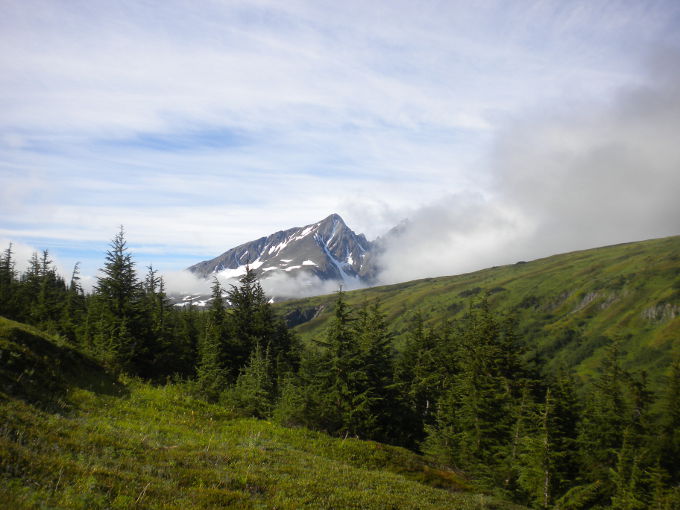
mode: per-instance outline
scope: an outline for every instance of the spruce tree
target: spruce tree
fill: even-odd
[[[299,347],[297,339],[288,329],[283,321],[276,316],[255,272],[250,267],[246,267],[246,272],[239,280],[239,286],[232,285],[227,297],[230,305],[229,316],[229,340],[227,344],[230,374],[230,380],[234,380],[242,367],[246,364],[256,344],[270,353],[272,361],[271,370],[275,380],[288,372],[296,369],[299,359]]]
[[[504,351],[503,326],[491,314],[487,301],[484,299],[475,306],[471,306],[470,311],[457,332],[457,365],[450,386],[438,401],[436,423],[429,427],[425,446],[427,451],[447,459],[456,466],[473,474],[482,486],[507,485],[507,470],[503,468],[508,456],[508,449],[512,447],[513,416],[517,414],[513,408],[519,382],[511,378],[514,374],[507,368],[516,362]]]
[[[29,260],[27,268],[20,277],[20,284],[18,289],[17,300],[18,312],[16,318],[20,321],[35,325],[39,322],[39,311],[37,307],[38,297],[40,293],[41,285],[41,264],[37,252],[33,252]]]
[[[396,384],[400,387],[404,387],[403,391],[404,395],[409,393],[407,387],[414,377],[415,367],[416,362],[425,342],[425,335],[424,320],[421,312],[416,312],[409,321],[409,327],[404,346],[400,352],[396,356],[394,367],[394,377]]]
[[[143,357],[144,366],[140,368],[145,376],[151,378],[160,378],[181,372],[181,352],[173,338],[173,311],[165,291],[165,284],[162,276],[150,265],[142,286],[143,290],[142,306],[144,318],[143,337],[145,355]]]
[[[17,274],[15,268],[15,262],[13,258],[12,243],[10,243],[0,256],[0,315],[10,318],[16,318],[16,307],[15,296],[17,289]]]
[[[554,471],[552,477],[552,493],[556,499],[560,497],[572,487],[579,475],[578,448],[578,434],[580,419],[580,409],[579,400],[576,394],[575,382],[572,374],[565,369],[561,369],[554,380],[549,384],[552,406],[552,413],[550,423],[550,433],[552,457],[552,464]]]
[[[578,421],[578,413],[572,378],[567,372],[562,371],[546,390],[544,401],[536,407],[532,418],[528,423],[528,432],[523,439],[519,459],[519,485],[525,492],[528,501],[538,508],[549,508],[573,486],[578,476],[576,433]]]
[[[505,449],[503,464],[501,468],[503,479],[503,490],[510,495],[515,495],[521,492],[518,486],[518,479],[521,473],[520,458],[525,441],[531,430],[534,420],[539,422],[548,418],[550,414],[541,413],[537,411],[529,383],[525,383],[518,398],[514,398],[510,406],[510,411],[512,416],[511,435],[509,443]],[[544,436],[541,440],[545,446],[547,440]]]
[[[520,486],[526,491],[528,498],[536,507],[546,509],[552,504],[554,497],[555,473],[555,456],[553,436],[553,418],[555,413],[554,404],[550,389],[547,389],[545,397],[545,401],[537,410],[534,416],[535,430],[530,434],[524,437],[521,451],[518,461],[520,472],[518,480]]]
[[[228,349],[229,349],[230,376],[233,381],[247,362],[251,352],[261,336],[264,325],[258,320],[257,313],[258,308],[264,298],[264,294],[258,281],[254,270],[247,266],[246,272],[239,280],[239,286],[232,285],[227,294],[227,299],[230,306],[230,324],[231,330]]]
[[[200,320],[199,313],[191,300],[187,305],[181,308],[175,326],[175,332],[174,337],[179,349],[179,361],[182,367],[181,373],[190,378],[195,378],[199,359],[199,333],[200,329],[199,322]]]
[[[599,375],[592,384],[592,393],[586,405],[580,427],[579,439],[581,457],[586,475],[590,480],[604,482],[608,479],[610,470],[616,465],[616,453],[621,447],[623,443],[623,433],[628,424],[629,409],[625,397],[624,373],[619,364],[619,354],[618,343],[614,342],[607,349],[606,354],[600,365]]]
[[[671,366],[671,370],[665,386],[666,390],[661,400],[661,407],[662,413],[660,423],[659,445],[658,449],[659,453],[660,465],[668,474],[672,484],[680,484],[680,366],[680,359],[675,359]]]
[[[34,252],[31,257],[28,269],[22,274],[16,295],[15,304],[18,308],[15,318],[19,320],[39,327],[52,333],[57,333],[63,303],[65,299],[66,287],[65,283],[54,267],[48,251],[44,250],[40,256]]]
[[[319,349],[312,345],[302,351],[298,371],[285,374],[278,386],[279,399],[274,410],[274,417],[278,422],[286,425],[301,426],[333,433],[339,429],[339,421],[335,407],[329,396],[329,389],[331,385],[331,357],[325,342],[318,342],[323,348]]]
[[[64,281],[58,274],[49,255],[48,250],[43,250],[40,262],[40,289],[36,305],[36,323],[44,329],[56,333],[66,289]]]
[[[614,485],[614,491],[611,500],[611,510],[643,510],[648,508],[645,499],[643,485],[645,476],[641,466],[643,453],[635,444],[637,440],[633,427],[628,426],[624,432],[622,444],[616,454],[616,464],[610,471],[610,477]]]
[[[225,350],[226,332],[226,316],[224,300],[221,286],[218,279],[214,278],[211,303],[208,312],[208,320],[199,347],[199,361],[197,369],[197,384],[201,395],[211,401],[217,401],[220,395],[226,388],[228,379],[227,374],[227,363]]]
[[[648,446],[651,442],[653,432],[651,412],[651,408],[654,403],[654,394],[648,389],[647,373],[643,371],[639,373],[626,374],[626,379],[630,403],[629,404],[629,410],[630,414],[627,425],[631,430],[630,438],[636,448]]]
[[[508,381],[505,377],[505,366],[500,362],[507,354],[499,351],[497,340],[500,333],[498,324],[489,311],[487,302],[483,301],[471,315],[463,336],[463,351],[460,356],[460,375],[457,379],[455,388],[460,404],[458,412],[458,445],[461,450],[461,462],[483,477],[491,476],[490,468],[499,462],[502,448],[508,443],[512,423],[511,398]]]
[[[440,370],[440,350],[437,345],[447,342],[439,339],[434,331],[425,329],[422,315],[418,312],[414,317],[403,349],[396,357],[394,369],[394,382],[401,408],[403,411],[400,430],[400,442],[415,449],[424,438],[426,426],[432,426],[435,419],[435,403],[444,389],[449,387],[450,381],[446,380]]]
[[[264,351],[257,343],[247,364],[241,371],[234,385],[226,392],[224,400],[227,405],[231,406],[234,411],[241,415],[259,418],[267,418],[271,415],[274,399],[274,382],[272,378],[271,360],[268,351]]]
[[[142,333],[140,324],[142,290],[135,271],[135,264],[127,248],[123,227],[122,226],[112,241],[106,255],[104,267],[100,269],[101,275],[97,277],[95,292],[100,312],[95,348],[101,358],[114,367],[135,373],[137,369],[144,361],[141,357],[148,354],[138,336]]]
[[[79,268],[80,262],[76,262],[74,266],[70,282],[66,294],[66,299],[61,313],[61,317],[59,329],[61,334],[72,344],[76,344],[81,336],[86,314],[86,299],[80,281],[80,272]]]
[[[360,346],[356,336],[351,312],[344,299],[344,294],[341,289],[337,294],[334,317],[331,322],[327,334],[326,343],[328,350],[327,367],[325,371],[326,388],[327,414],[333,432],[346,435],[359,435],[374,427],[374,417],[370,412],[372,398],[368,386],[368,379]]]
[[[356,325],[356,333],[363,360],[363,370],[366,375],[366,390],[364,394],[368,404],[369,421],[362,432],[362,437],[390,442],[391,438],[396,438],[398,434],[400,416],[399,409],[396,404],[396,393],[393,380],[393,360],[392,339],[387,329],[385,317],[380,308],[380,303],[376,300],[370,306],[365,304],[360,312]]]
[[[273,417],[276,422],[288,427],[303,426],[310,428],[322,428],[320,422],[318,414],[309,411],[318,407],[313,397],[312,385],[308,380],[306,385],[300,373],[289,373],[284,375],[278,385],[278,398],[275,406],[273,410]],[[301,362],[299,372],[305,372],[308,366],[305,362]]]

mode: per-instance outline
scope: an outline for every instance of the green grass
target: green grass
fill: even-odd
[[[438,468],[406,449],[349,438],[343,440],[307,430],[285,428],[266,421],[233,418],[225,409],[192,398],[183,385],[152,386],[133,379],[119,382],[91,360],[31,328],[0,318],[0,500],[6,508],[128,508],[173,509],[212,508],[417,509],[505,509],[520,508],[488,496],[468,492],[464,476]]]
[[[118,394],[124,391],[123,387],[95,361],[79,352],[31,327],[0,317],[0,394],[9,394],[25,399],[36,405],[49,408],[61,407],[65,405],[63,400],[70,387],[80,387],[107,394]]]
[[[485,292],[490,292],[489,301],[495,311],[514,314],[518,321],[518,329],[528,348],[545,360],[548,371],[563,363],[574,368],[582,377],[591,374],[601,358],[605,346],[613,339],[621,340],[624,367],[647,370],[656,384],[680,349],[680,236],[612,246],[558,255],[534,261],[493,268],[462,275],[427,279],[349,292],[346,301],[354,306],[379,297],[398,347],[402,344],[411,319],[417,311],[424,316],[427,324],[434,326],[446,319],[457,319],[463,315],[471,300]],[[285,315],[296,311],[318,313],[315,318],[294,327],[305,340],[322,337],[332,314],[335,296],[331,295],[279,303],[276,308]]]

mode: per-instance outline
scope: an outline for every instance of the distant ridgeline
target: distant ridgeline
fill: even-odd
[[[513,508],[515,503],[538,508],[583,509],[680,509],[680,362],[679,358],[680,238],[676,237],[577,252],[453,277],[435,278],[272,305],[250,267],[226,293],[215,279],[207,309],[171,306],[162,280],[152,268],[140,280],[121,229],[112,241],[92,294],[82,292],[76,266],[68,284],[54,269],[48,253],[33,256],[25,273],[16,272],[11,245],[0,257],[0,316],[0,369],[0,499],[18,508],[35,506],[36,500],[55,508],[145,506],[195,508],[216,507],[317,508]],[[272,255],[283,242],[317,236],[329,247],[341,224],[332,216],[266,248]],[[334,437],[367,439],[406,447],[424,457],[375,442],[333,441],[303,430],[314,429]],[[480,492],[497,494],[503,501],[478,496]],[[238,422],[238,416],[268,420]]]

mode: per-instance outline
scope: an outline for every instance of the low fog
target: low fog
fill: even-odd
[[[634,89],[621,91],[607,107],[595,108],[588,104],[571,103],[563,105],[562,110],[537,113],[527,119],[508,124],[498,135],[489,168],[493,185],[489,194],[453,193],[437,203],[426,206],[411,214],[400,235],[385,238],[386,249],[380,260],[382,284],[432,276],[449,275],[580,249],[678,234],[680,228],[680,54],[660,52],[651,59],[648,82]]]
[[[305,273],[299,273],[295,275],[290,275],[286,273],[275,273],[259,280],[267,296],[274,296],[278,299],[284,298],[299,298],[332,293],[338,290],[339,284],[335,281],[324,281],[311,274]],[[174,272],[164,272],[163,276],[168,293],[187,295],[193,294],[206,295],[211,294],[211,290],[214,280],[210,278],[206,279],[198,277],[188,271],[178,271]],[[227,278],[217,273],[216,275],[222,287],[228,290],[233,285],[238,285],[238,278]],[[358,281],[356,285],[344,285],[345,291],[360,287]]]

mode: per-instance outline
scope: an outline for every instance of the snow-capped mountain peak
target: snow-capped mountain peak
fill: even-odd
[[[371,244],[363,234],[356,234],[349,228],[338,214],[332,214],[319,222],[278,232],[238,246],[227,251],[215,258],[191,266],[188,270],[199,276],[206,277],[217,273],[229,277],[236,277],[244,273],[248,265],[264,278],[281,273],[293,275],[303,272],[311,274],[323,280],[336,280],[343,283],[348,287],[357,286],[362,280],[365,255],[371,248]]]

